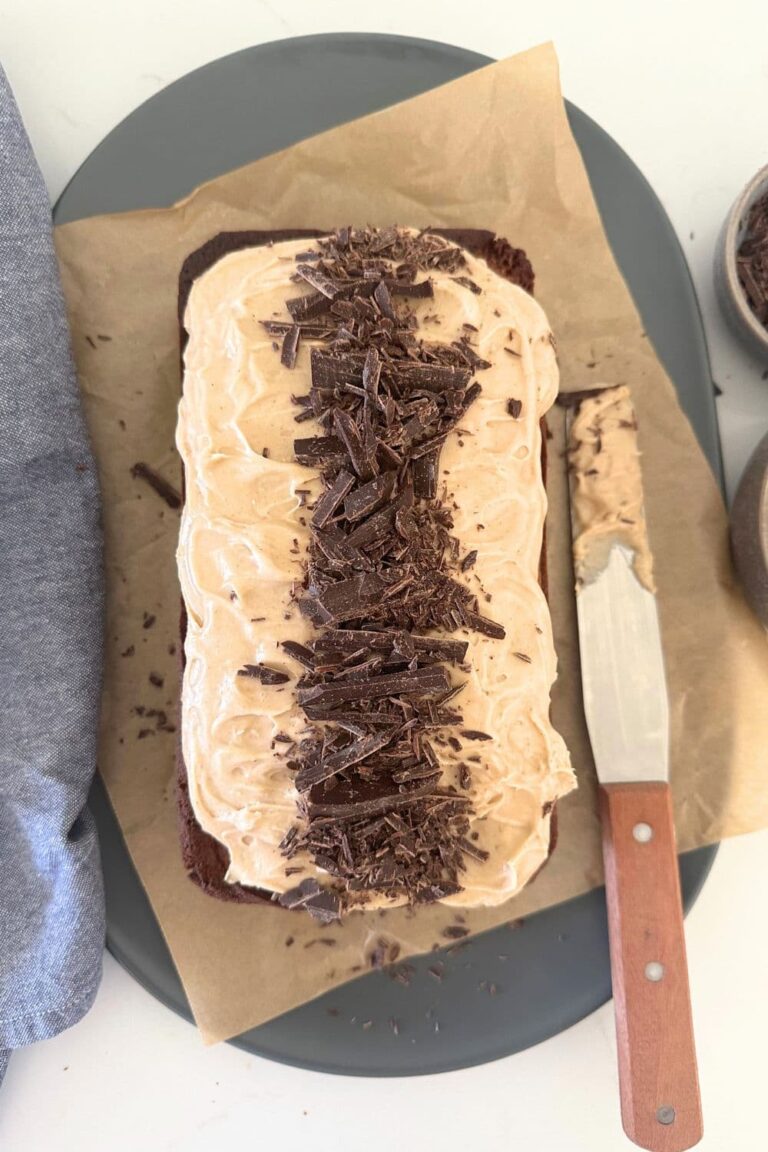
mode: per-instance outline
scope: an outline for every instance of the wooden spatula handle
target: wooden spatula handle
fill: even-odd
[[[617,1032],[622,1122],[627,1136],[641,1147],[658,1152],[682,1152],[700,1142],[703,1132],[686,958],[680,889],[670,789],[666,782],[605,785],[600,790],[613,989]]]

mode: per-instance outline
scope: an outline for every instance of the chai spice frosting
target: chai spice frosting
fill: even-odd
[[[538,573],[546,500],[541,474],[539,420],[556,396],[557,372],[552,338],[543,311],[527,293],[493,273],[486,264],[437,235],[390,229],[340,232],[323,240],[285,242],[226,255],[193,284],[184,320],[189,337],[178,432],[187,486],[177,560],[188,617],[182,705],[182,746],[193,809],[200,825],[229,849],[228,880],[281,894],[279,902],[331,918],[343,907],[378,907],[431,899],[465,906],[500,903],[522,887],[548,856],[551,807],[575,785],[566,750],[549,722],[549,691],[556,672],[549,616]]]
[[[573,549],[577,586],[589,582],[605,567],[613,543],[621,543],[632,552],[634,570],[638,579],[649,591],[654,592],[653,565],[643,504],[643,486],[637,435],[638,425],[629,389],[625,384],[596,390],[582,398],[576,407],[569,434],[569,465],[571,473],[571,506],[574,530]]]

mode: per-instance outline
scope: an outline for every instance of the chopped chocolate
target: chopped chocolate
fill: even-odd
[[[375,453],[367,442],[357,424],[348,413],[340,409],[335,409],[333,415],[334,425],[336,432],[346,449],[353,468],[357,475],[363,479],[370,478],[375,468]]]
[[[293,325],[285,334],[283,341],[281,352],[281,363],[288,368],[291,369],[295,366],[301,334],[301,328],[297,325]]]
[[[397,279],[386,279],[385,282],[391,294],[412,298],[429,298],[434,296],[434,291],[432,282],[428,279],[417,283],[412,283]]]
[[[298,462],[310,467],[323,467],[342,466],[346,461],[346,455],[343,445],[340,440],[332,436],[306,438],[294,440],[294,454]]]
[[[344,515],[349,522],[360,520],[376,510],[391,497],[395,482],[395,475],[390,472],[386,472],[354,490],[347,496],[344,505]]]
[[[467,611],[466,615],[468,625],[474,630],[482,633],[496,639],[504,639],[506,635],[505,629],[499,624],[473,611]],[[478,528],[483,527],[478,524]]]
[[[246,664],[243,668],[239,669],[237,675],[240,677],[256,679],[262,684],[272,686],[286,683],[290,680],[290,676],[286,673],[261,664]]]
[[[281,643],[282,649],[309,670],[314,670],[314,655],[312,651],[303,645],[297,642],[288,640]],[[288,739],[285,737],[281,737],[279,733],[274,739]]]
[[[482,731],[470,729],[461,729],[461,735],[466,739],[474,741],[485,741],[492,740],[492,736]]]
[[[280,903],[331,918],[369,891],[380,891],[416,902],[439,900],[460,890],[465,858],[483,859],[471,834],[470,768],[463,760],[458,767],[459,791],[441,786],[441,767],[434,748],[447,743],[459,754],[463,744],[445,728],[462,724],[461,712],[446,706],[463,688],[451,681],[447,664],[463,665],[469,644],[444,634],[463,628],[503,639],[504,627],[479,614],[476,594],[458,577],[475,566],[477,550],[464,553],[455,537],[448,495],[438,493],[441,447],[482,390],[474,375],[490,366],[470,343],[473,324],[451,345],[419,340],[417,316],[400,300],[434,296],[430,274],[437,268],[475,294],[480,288],[463,273],[467,266],[461,249],[437,233],[348,228],[317,240],[317,248],[296,260],[294,279],[307,285],[307,294],[285,301],[289,317],[262,322],[268,333],[283,336],[282,362],[292,368],[300,339],[311,339],[309,392],[293,397],[297,422],[316,419],[323,434],[294,441],[295,460],[321,474],[325,489],[312,508],[308,557],[296,603],[316,630],[307,645],[283,640],[282,649],[304,668],[295,694],[309,724],[299,741],[283,740],[298,792],[301,821],[286,836],[280,850],[288,857],[303,851],[330,877],[327,886],[307,881],[280,897]],[[286,683],[289,675],[259,664],[245,666],[240,673],[270,683]],[[465,739],[490,740],[489,735],[465,728]]]
[[[515,398],[510,398],[507,402],[507,412],[511,415],[513,419],[518,419],[522,411],[522,401]]]
[[[318,803],[309,805],[308,812],[311,820],[328,822],[341,822],[361,819],[390,812],[396,809],[406,807],[420,802],[432,794],[428,787],[405,792],[400,791],[367,799],[342,803]]]
[[[311,265],[299,263],[296,270],[298,275],[324,296],[332,300],[339,294],[339,286],[318,268]]]
[[[365,616],[367,611],[378,601],[386,585],[383,579],[375,573],[369,573],[331,584],[314,596],[305,597],[298,603],[302,612],[312,620],[327,624],[343,622],[350,619],[358,619]],[[326,538],[323,543],[330,544],[335,543]]]
[[[343,470],[338,473],[330,487],[318,500],[312,518],[312,523],[315,527],[322,528],[331,518],[354,484],[354,477],[348,472]]]
[[[466,362],[471,367],[473,371],[484,370],[491,367],[491,363],[479,356],[469,343],[465,336],[453,346],[459,350],[461,355]]]
[[[419,695],[435,695],[447,689],[450,685],[447,673],[441,665],[433,665],[411,671],[378,675],[359,682],[330,684],[298,689],[298,702],[303,705],[309,703],[319,706],[332,706],[336,704],[404,693]]]
[[[270,335],[286,335],[293,327],[298,327],[303,339],[325,339],[332,333],[332,327],[326,324],[308,322],[260,321],[261,324]]]
[[[439,453],[436,449],[432,451],[421,455],[415,461],[413,467],[413,483],[415,496],[430,500],[436,496],[439,464]]]
[[[316,762],[305,761],[296,776],[295,783],[298,791],[307,791],[318,784],[369,758],[389,743],[393,736],[388,732],[379,732],[353,741],[341,749]]]
[[[328,298],[321,291],[287,300],[285,305],[294,321],[301,321],[313,318],[328,310],[329,302]]]
[[[464,276],[459,276],[451,278],[454,282],[470,290],[474,294],[481,294],[482,290],[477,284],[468,277]]]
[[[164,501],[172,509],[180,509],[182,502],[181,495],[173,485],[148,465],[143,462],[137,462],[131,468],[131,475],[135,478],[144,480]]]
[[[389,290],[385,281],[381,280],[373,292],[373,298],[379,307],[381,314],[389,319],[394,321],[396,318]]]

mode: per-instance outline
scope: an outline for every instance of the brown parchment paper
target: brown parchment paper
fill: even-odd
[[[768,740],[768,663],[764,635],[734,584],[728,550],[726,517],[716,484],[650,343],[605,238],[584,168],[564,113],[554,49],[546,44],[407,102],[321,135],[206,184],[172,209],[107,216],[66,224],[56,234],[80,380],[103,489],[108,593],[106,662],[99,765],[130,852],[163,929],[205,1042],[227,1038],[306,1001],[362,971],[371,942],[382,933],[401,942],[401,958],[447,942],[442,932],[456,914],[440,907],[351,915],[342,926],[319,927],[309,918],[268,906],[238,906],[211,900],[187,880],[180,862],[173,791],[175,717],[179,690],[177,661],[179,594],[174,561],[178,516],[129,471],[141,459],[178,484],[179,464],[173,441],[179,378],[176,308],[178,272],[185,255],[220,230],[298,226],[327,228],[354,223],[489,227],[527,250],[537,274],[537,295],[548,313],[558,340],[564,390],[627,381],[639,415],[648,518],[655,559],[671,704],[672,779],[680,848],[687,849],[768,825],[768,793],[762,771]],[[585,892],[602,880],[593,765],[582,718],[562,446],[562,412],[550,416],[548,554],[551,604],[560,671],[553,702],[554,717],[572,752],[581,788],[559,805],[560,841],[552,860],[530,887],[506,906],[466,914],[466,925],[475,933]],[[335,938],[334,946],[310,947],[319,935]]]

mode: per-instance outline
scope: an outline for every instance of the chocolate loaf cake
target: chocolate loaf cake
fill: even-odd
[[[184,862],[192,879],[214,896],[242,901],[269,899],[331,919],[343,909],[440,900],[463,906],[500,903],[531,879],[551,851],[553,804],[575,785],[567,754],[547,715],[555,664],[541,565],[545,504],[541,418],[557,391],[554,345],[544,314],[530,297],[534,276],[525,254],[486,231],[393,229],[222,233],[188,257],[181,274],[178,300],[185,374],[177,440],[184,461],[186,497],[179,548],[185,658],[178,792]]]

